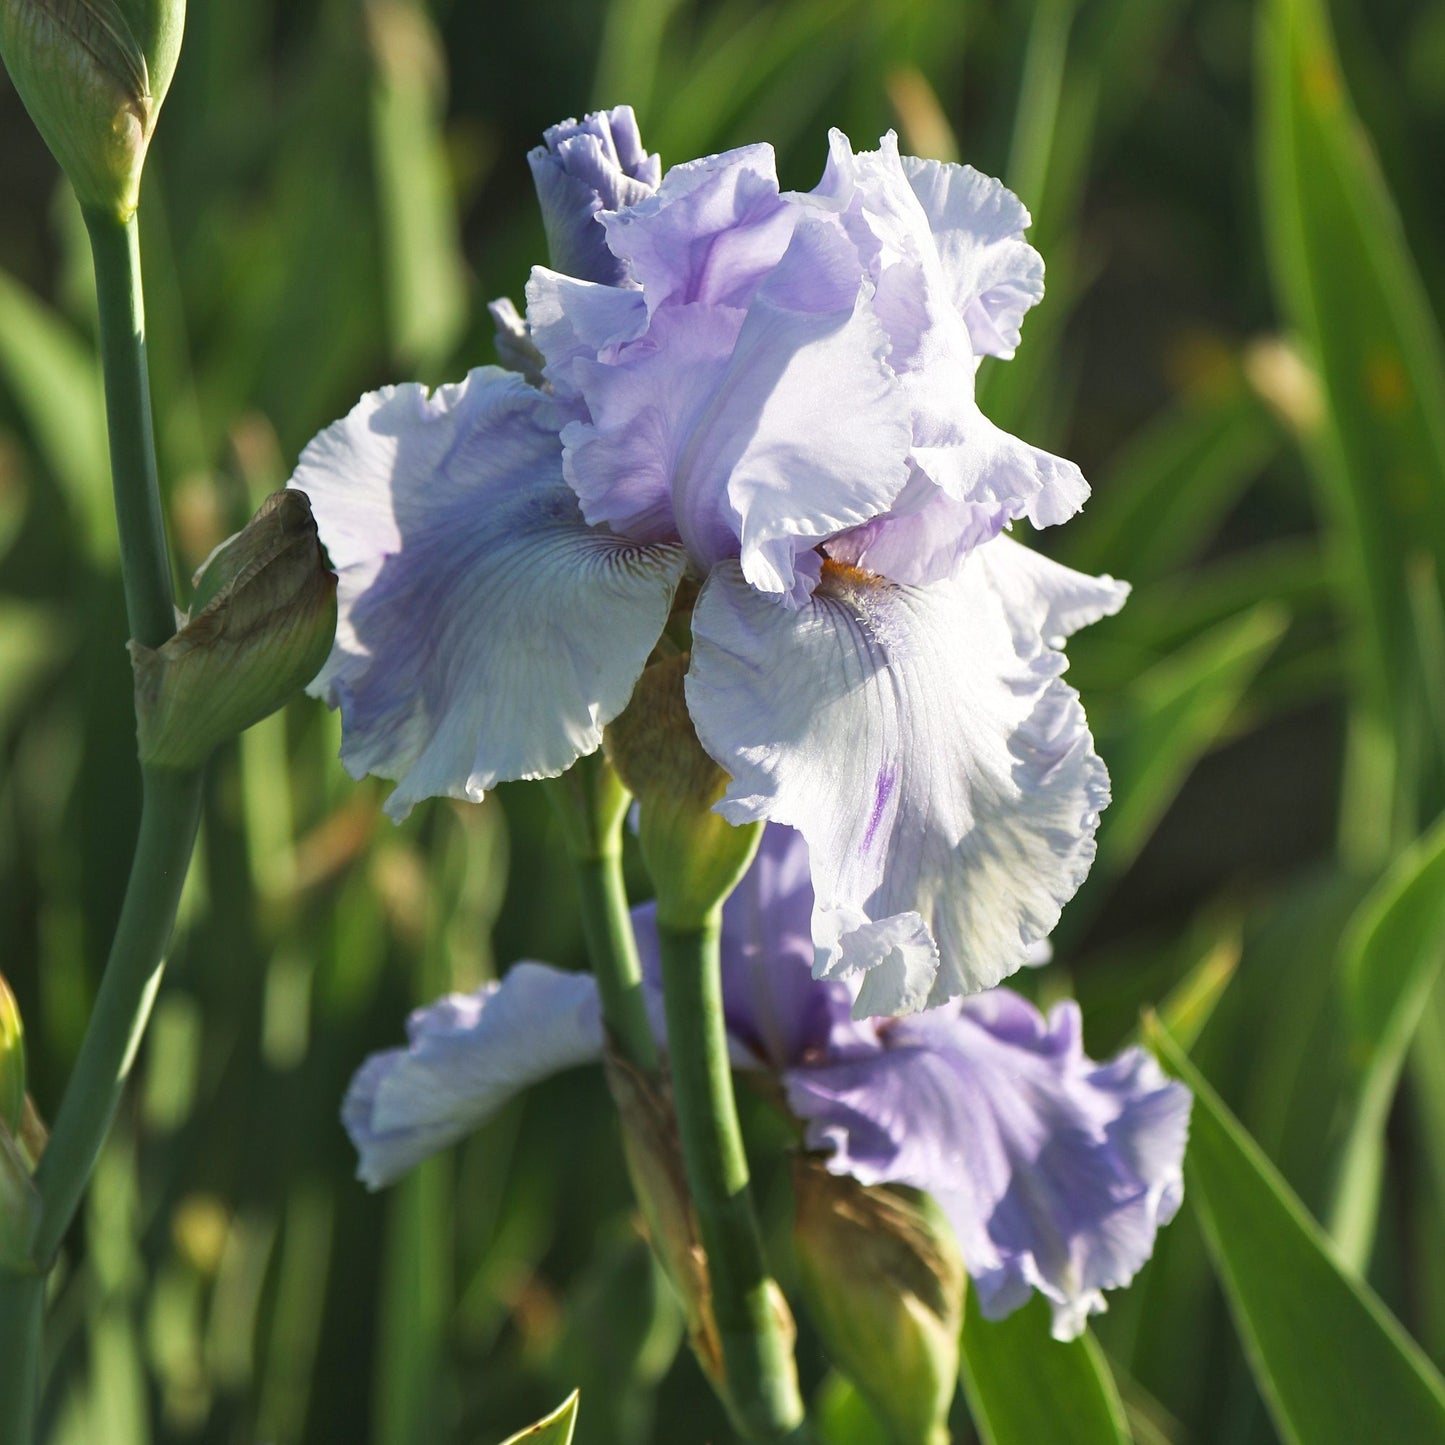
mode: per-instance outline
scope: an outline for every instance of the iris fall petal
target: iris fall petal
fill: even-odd
[[[355,776],[373,773],[398,781],[387,810],[399,818],[424,797],[477,798],[501,780],[556,775],[601,744],[602,728],[623,708],[665,621],[685,560],[677,547],[641,545],[587,528],[563,479],[553,403],[514,374],[488,367],[432,394],[414,384],[372,393],[306,448],[292,483],[308,494],[339,580],[337,645],[313,688],[343,712],[342,761]]]

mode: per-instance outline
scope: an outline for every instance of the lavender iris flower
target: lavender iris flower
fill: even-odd
[[[824,179],[811,193],[781,193],[770,147],[754,146],[672,168],[654,191],[635,132],[614,113],[588,119],[534,155],[545,207],[587,182],[577,224],[616,264],[605,280],[536,267],[528,287],[527,327],[545,385],[489,367],[430,394],[415,384],[373,393],[308,446],[292,483],[307,492],[340,579],[337,647],[313,688],[342,710],[344,765],[397,780],[387,808],[398,818],[426,796],[479,797],[500,780],[554,776],[594,749],[624,705],[672,610],[692,609],[688,707],[703,747],[733,779],[718,809],[734,824],[774,818],[803,832],[811,860],[818,976],[854,980],[858,1016],[908,1013],[995,985],[1024,962],[1087,874],[1109,785],[1059,649],[1073,630],[1119,609],[1127,588],[1056,565],[1001,534],[1017,518],[1041,527],[1067,519],[1088,495],[1078,469],[993,427],[973,401],[980,357],[1012,355],[1024,311],[1042,295],[1042,261],[1021,237],[1029,216],[1006,188],[968,168],[900,157],[893,137],[859,155],[834,131]],[[600,276],[573,245],[557,241],[568,266]]]
[[[797,832],[770,825],[751,871],[723,912],[724,1003],[735,1065],[775,1074],[804,1130],[805,1145],[826,1154],[829,1169],[869,1184],[901,1183],[931,1192],[951,1219],[985,1315],[1002,1318],[1038,1290],[1052,1302],[1055,1336],[1072,1339],[1105,1304],[1102,1291],[1127,1284],[1152,1252],[1156,1232],[1179,1206],[1191,1096],[1136,1047],[1101,1065],[1083,1055],[1077,1005],[1060,1003],[1047,1019],[1020,996],[1002,987],[914,1018],[855,1020],[846,985],[812,979],[811,894],[806,848]],[[480,1124],[526,1085],[566,1066],[600,1057],[603,1031],[591,978],[525,962],[474,994],[446,999],[411,1016],[409,1047],[374,1056],[358,1071],[343,1116],[360,1155],[360,1177],[377,1188]],[[650,906],[634,912],[646,972],[656,981],[656,941]]]

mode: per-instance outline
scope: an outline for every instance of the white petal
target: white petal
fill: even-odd
[[[1092,864],[1097,816],[1108,799],[1107,774],[1094,749],[1076,694],[1059,679],[1065,659],[1045,645],[1039,626],[1079,619],[1087,580],[996,540],[980,547],[952,580],[910,589],[831,563],[810,602],[798,612],[770,606],[728,565],[713,572],[696,607],[688,702],[703,745],[734,779],[718,809],[734,823],[769,817],[798,828],[808,841],[816,899],[814,933],[824,977],[865,972],[857,1013],[907,1012],[989,987],[1018,968],[1055,923]],[[1092,615],[1120,605],[1123,590],[1101,585]],[[1050,617],[1049,596],[1058,598],[1059,617]]]
[[[476,799],[501,780],[556,775],[600,745],[603,727],[621,711],[665,622],[685,558],[676,546],[631,543],[587,528],[562,477],[555,411],[546,397],[512,374],[487,367],[430,395],[417,384],[372,393],[307,447],[291,484],[307,492],[340,582],[337,646],[313,688],[343,712],[342,761],[356,777],[370,772],[398,781],[387,810],[400,818],[420,799],[439,795]]]
[[[413,1013],[408,1021],[408,1046],[372,1055],[355,1075],[343,1106],[343,1121],[359,1153],[358,1176],[375,1190],[480,1126],[524,1088],[566,1068],[601,1057],[602,1029],[595,980],[589,975],[568,973],[537,963],[519,963],[498,983],[490,983],[468,995],[453,994]]]
[[[1062,647],[1066,639],[1082,627],[1118,612],[1129,595],[1130,586],[1107,575],[1095,576],[1070,569],[1005,536],[978,551],[979,564],[1003,599],[1016,633],[1016,645],[1023,649],[1040,635],[1049,647]]]
[[[975,354],[1009,358],[1015,353],[1023,314],[1043,297],[1045,265],[1037,252],[1022,239],[1022,232],[1031,224],[1029,214],[1017,197],[999,182],[969,167],[903,156],[903,168],[928,217],[954,304],[967,322]]]

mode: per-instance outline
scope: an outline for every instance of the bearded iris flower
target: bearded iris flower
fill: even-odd
[[[1002,185],[968,168],[900,156],[893,135],[862,154],[834,131],[823,181],[806,194],[780,191],[770,146],[757,145],[675,167],[659,180],[626,108],[555,129],[532,161],[561,270],[533,269],[525,321],[499,307],[509,349],[541,384],[493,367],[429,394],[414,384],[375,392],[307,447],[292,483],[308,493],[340,580],[337,647],[314,687],[343,712],[343,764],[397,781],[387,807],[398,818],[426,796],[477,798],[501,780],[555,776],[601,745],[671,616],[691,622],[687,704],[701,744],[732,780],[718,810],[737,825],[771,818],[802,831],[811,860],[818,976],[854,979],[858,1016],[909,1013],[993,986],[1024,962],[1087,874],[1109,785],[1076,694],[1061,679],[1064,638],[1122,605],[1124,585],[1064,569],[1002,534],[1019,518],[1041,527],[1066,520],[1088,495],[1078,468],[994,428],[974,403],[974,372],[983,355],[1012,356],[1024,312],[1042,295],[1042,261],[1022,237],[1028,212]]]
[[[1083,1054],[1077,1005],[1061,1002],[1046,1019],[1020,995],[1002,987],[916,1017],[855,1020],[848,986],[811,978],[813,899],[806,846],[794,830],[770,825],[752,869],[723,909],[723,1002],[735,1068],[777,1079],[809,1149],[825,1154],[829,1170],[869,1184],[902,1183],[931,1193],[954,1227],[985,1315],[1002,1318],[1038,1291],[1052,1302],[1055,1336],[1072,1339],[1105,1304],[1102,1291],[1127,1284],[1152,1252],[1156,1231],[1179,1207],[1191,1095],[1136,1047],[1100,1064]],[[412,1015],[409,1047],[375,1055],[359,1070],[343,1109],[365,1181],[378,1188],[485,1121],[524,1087],[569,1066],[601,1058],[604,1037],[592,978],[524,962],[473,994],[449,997]],[[650,905],[633,912],[646,975],[657,986],[656,937]]]

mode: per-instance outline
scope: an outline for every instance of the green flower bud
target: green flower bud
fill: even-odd
[[[216,550],[196,578],[196,600],[177,634],[156,650],[131,641],[140,760],[149,766],[191,768],[204,762],[216,745],[275,711],[317,674],[331,649],[336,625],[336,581],[319,541],[308,498],[291,488],[270,495],[244,530]]]
[[[136,208],[141,174],[148,146],[178,59],[185,16],[185,0],[0,0],[0,54],[30,115],[71,182],[82,205],[127,220]]]
[[[712,918],[746,871],[759,842],[762,824],[734,826],[712,810],[727,786],[729,776],[703,751],[687,710],[683,682],[690,657],[685,652],[651,663],[644,671],[625,712],[608,727],[604,741],[614,768],[639,803],[639,839],[645,863],[656,889],[658,925],[683,932]]]
[[[865,1187],[850,1178],[831,1175],[818,1159],[800,1155],[794,1169],[795,1241],[805,1299],[831,1361],[867,1400],[898,1445],[949,1445],[947,1418],[956,1387],[966,1278],[953,1233],[931,1200],[917,1192],[888,1187]]]
[[[4,977],[0,974],[0,1126],[13,1136],[19,1133],[25,1112],[26,1086],[26,1062],[22,1021],[16,1001]]]

